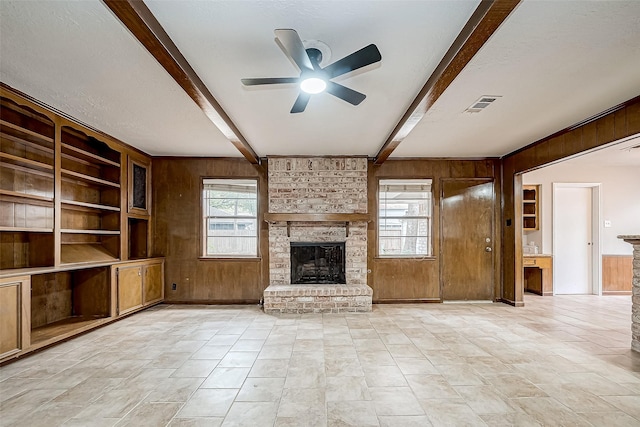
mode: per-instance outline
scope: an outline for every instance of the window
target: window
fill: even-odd
[[[379,203],[378,234],[379,256],[399,257],[406,256],[432,256],[431,232],[432,206],[432,192],[431,188],[432,180],[428,179],[390,179],[379,181]]]
[[[257,257],[257,181],[248,179],[203,179],[203,212],[204,256],[211,257]]]

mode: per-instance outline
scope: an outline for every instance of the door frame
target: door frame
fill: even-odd
[[[602,272],[601,262],[602,256],[600,223],[602,215],[601,196],[601,183],[574,183],[552,182],[552,222],[551,226],[552,242],[552,252],[554,255],[557,247],[557,235],[555,231],[558,218],[557,199],[557,189],[562,188],[587,188],[591,189],[591,214],[592,248],[591,261],[592,269],[591,273],[592,281],[590,285],[591,294],[602,296]],[[553,269],[555,277],[556,265],[556,255],[553,258]],[[556,288],[554,285],[553,295],[556,295]],[[554,284],[556,280],[554,276]]]
[[[474,181],[492,183],[492,211],[493,219],[491,222],[491,238],[492,256],[491,273],[492,293],[493,295],[492,302],[496,302],[500,300],[501,292],[501,287],[496,282],[496,278],[501,276],[496,271],[497,262],[496,261],[496,251],[500,249],[499,242],[496,241],[497,229],[498,229],[496,221],[499,216],[496,211],[496,202],[497,198],[496,191],[497,186],[495,177],[471,177],[467,178],[462,177],[458,178],[440,178],[439,199],[438,207],[439,237],[439,246],[438,257],[440,261],[438,270],[440,302],[445,304],[444,293],[444,273],[443,269],[444,265],[443,248],[444,248],[443,217],[444,211],[443,207],[444,201],[444,183],[450,181]],[[472,303],[475,301],[467,301],[466,302]]]

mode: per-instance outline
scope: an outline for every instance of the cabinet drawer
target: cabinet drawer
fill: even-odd
[[[523,265],[526,266],[533,266],[537,265],[537,259],[535,258],[524,258],[523,261]]]

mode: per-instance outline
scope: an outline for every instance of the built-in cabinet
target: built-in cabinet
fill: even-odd
[[[553,295],[553,259],[551,255],[523,255],[524,277],[524,287],[525,291],[534,293],[545,296],[549,295]]]
[[[117,312],[120,314],[125,314],[142,306],[142,293],[143,289],[142,285],[143,281],[142,276],[142,267],[139,265],[134,265],[132,266],[122,266],[116,268],[117,284]]]
[[[29,306],[30,290],[30,280],[29,276],[21,276],[17,277],[0,279],[0,360],[18,353],[24,349],[29,347],[29,320],[27,308]]]
[[[130,312],[139,308],[153,304],[162,300],[164,295],[163,270],[163,263],[162,259],[155,259],[136,262],[125,263],[114,266],[117,286],[117,313],[120,315]]]
[[[127,251],[129,259],[143,259],[148,257],[150,253],[151,198],[150,197],[151,193],[150,189],[151,183],[151,164],[148,159],[130,155],[128,158],[128,174],[129,178],[127,191],[128,241]]]
[[[62,116],[43,105],[5,87],[0,87],[0,362],[70,337],[161,301],[163,297],[163,259],[152,259],[150,192],[151,182],[151,158],[112,138]],[[135,272],[138,282],[127,289],[113,273],[121,270]]]

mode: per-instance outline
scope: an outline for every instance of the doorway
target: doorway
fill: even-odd
[[[600,294],[599,237],[599,184],[553,183],[553,223],[552,227],[554,263],[554,294]]]
[[[494,252],[494,184],[492,179],[444,179],[442,183],[441,212],[441,262],[442,297],[443,301],[494,300]]]

